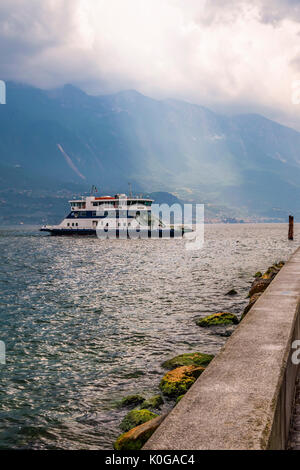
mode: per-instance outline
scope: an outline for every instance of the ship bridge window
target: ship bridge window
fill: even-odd
[[[93,202],[92,204],[94,207],[99,206],[109,207],[114,206],[114,201],[107,201],[103,200],[105,201],[101,201]]]
[[[138,205],[151,206],[152,202],[153,201],[141,200],[128,200],[127,203],[128,206],[133,205]]]
[[[72,207],[80,209],[84,209],[86,207],[86,203],[84,202],[76,202],[72,201],[71,204]]]

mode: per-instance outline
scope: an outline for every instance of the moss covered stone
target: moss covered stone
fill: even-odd
[[[195,353],[187,353],[176,356],[173,358],[164,362],[161,366],[167,369],[172,369],[183,366],[187,366],[191,365],[198,366],[202,366],[204,367],[208,365],[213,358],[215,356],[208,354],[206,354],[198,352],[193,352]]]
[[[180,400],[184,397],[184,394],[183,394],[179,396],[178,396],[176,400],[176,404],[178,404]]]
[[[281,262],[275,264],[269,267],[263,274],[260,272],[256,273],[255,278],[251,286],[248,297],[252,297],[255,294],[264,292],[268,286],[278,273],[285,263],[281,261]]]
[[[119,404],[120,407],[135,407],[139,405],[145,401],[145,398],[142,396],[138,394],[134,394],[136,395],[129,395],[123,398]]]
[[[260,279],[256,280],[253,282],[249,292],[249,296],[251,297],[255,294],[260,292],[264,292],[271,282],[272,279],[270,278],[258,278]]]
[[[158,416],[158,415],[152,412],[147,409],[143,409],[139,410],[135,409],[133,410],[132,410],[125,416],[120,425],[121,430],[125,432],[129,431],[131,429],[152,419]]]
[[[114,449],[118,451],[135,450],[140,450],[164,419],[166,415],[162,415],[150,420],[132,429],[118,437],[114,444]]]
[[[176,398],[181,395],[185,393],[193,384],[200,375],[205,369],[204,367],[200,366],[183,366],[172,370],[166,373],[162,379],[159,386],[161,390],[164,395],[170,398]]]
[[[249,303],[245,308],[242,315],[241,319],[243,319],[255,303],[261,295],[263,293],[261,292],[255,294],[250,298]]]
[[[285,262],[281,261],[278,263],[276,263],[268,268],[263,274],[260,272],[256,273],[255,278],[250,288],[248,297],[250,297],[249,304],[245,308],[241,319],[243,319],[248,312],[252,307],[261,295],[266,289],[274,278],[278,273],[283,266]]]
[[[226,312],[220,312],[222,313],[218,313],[210,315],[196,321],[197,325],[203,327],[213,326],[220,325],[224,325],[235,324],[239,323],[239,321],[236,315]]]
[[[159,409],[162,404],[164,403],[162,398],[161,395],[156,395],[146,400],[141,404],[141,408],[144,409]]]

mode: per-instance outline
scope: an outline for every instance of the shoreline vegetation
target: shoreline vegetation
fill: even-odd
[[[173,409],[214,358],[213,355],[197,352],[189,352],[181,354],[167,360],[160,365],[167,371],[159,383],[160,394],[147,398],[139,394],[131,395],[124,397],[118,404],[118,408],[128,408],[128,412],[120,423],[120,428],[123,432],[113,444],[114,449],[118,451],[135,450],[140,450],[168,414],[163,412],[160,416],[161,409],[165,403],[171,404]],[[286,262],[281,261],[269,267],[264,273],[258,272],[255,275],[248,294],[249,302],[242,312],[240,319],[235,315],[229,312],[220,312],[200,318],[195,321],[196,325],[202,328],[217,328],[220,326],[236,326],[240,323],[274,278]],[[236,291],[233,289],[224,295],[237,295]],[[229,331],[227,337],[234,331]]]

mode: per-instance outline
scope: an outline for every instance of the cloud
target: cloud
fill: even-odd
[[[294,79],[299,79],[300,35],[300,6],[298,0],[255,0],[251,3],[243,0],[199,0],[50,0],[0,0],[0,37],[1,79],[10,79],[28,83],[45,88],[57,87],[67,83],[78,85],[90,93],[101,94],[132,88],[156,98],[177,98],[198,103],[223,111],[252,111],[261,112],[300,128],[299,115],[300,109],[291,103],[291,86]]]

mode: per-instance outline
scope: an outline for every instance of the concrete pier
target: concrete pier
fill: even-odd
[[[220,352],[178,404],[171,412],[145,445],[144,449],[190,450],[197,449],[283,449],[287,448],[295,391],[295,384],[298,373],[298,366],[292,362],[292,355],[295,351],[292,347],[293,340],[300,338],[300,248],[292,256],[242,321]]]
[[[297,378],[295,392],[296,390],[295,397],[294,406],[292,412],[291,423],[290,428],[290,432],[288,444],[288,450],[300,450],[300,376],[298,371],[298,376]]]

